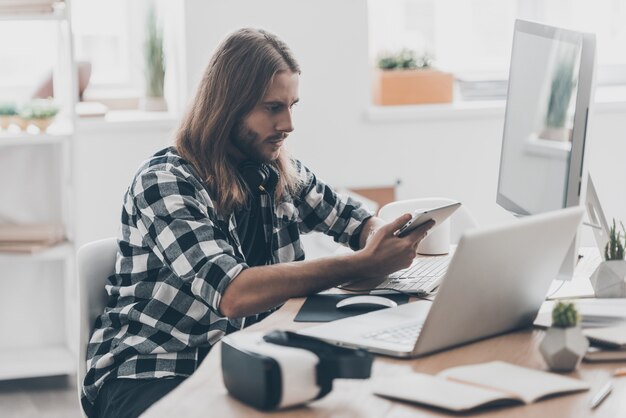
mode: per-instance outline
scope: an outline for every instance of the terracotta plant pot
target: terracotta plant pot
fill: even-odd
[[[596,298],[622,298],[626,297],[626,260],[611,260],[601,262],[590,278],[590,279]]]
[[[4,115],[0,115],[0,129],[7,130],[12,121],[13,116]]]
[[[575,370],[580,363],[589,346],[589,342],[583,334],[579,326],[566,328],[551,327],[547,330],[545,335],[539,346],[540,351],[549,368],[554,371],[567,372]]]
[[[402,105],[413,104],[446,103],[452,102],[453,98],[453,86],[454,78],[452,74],[446,73],[440,71],[419,69],[420,70],[386,70],[388,71],[377,70],[375,77],[374,96],[375,103],[379,105]]]
[[[25,131],[28,127],[29,122],[19,116],[13,116],[12,119],[12,123],[18,126],[21,130]]]
[[[45,132],[47,129],[52,123],[54,119],[55,118],[36,118],[28,120],[29,123],[35,126],[39,129],[41,133]]]

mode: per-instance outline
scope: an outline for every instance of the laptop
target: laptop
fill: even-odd
[[[532,325],[552,281],[557,275],[583,216],[583,208],[576,207],[523,218],[501,226],[470,230],[461,238],[433,302],[423,300],[347,318],[300,330],[299,334],[314,337],[339,346],[367,349],[372,352],[397,357],[416,357]]]

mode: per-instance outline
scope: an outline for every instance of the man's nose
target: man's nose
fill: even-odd
[[[276,129],[277,131],[282,132],[290,133],[295,129],[293,121],[292,109],[288,109],[282,114],[277,124]]]

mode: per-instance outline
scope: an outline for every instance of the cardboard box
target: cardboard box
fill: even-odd
[[[452,74],[430,69],[420,69],[418,70],[389,70],[387,71],[377,70],[375,75],[374,98],[375,103],[379,105],[396,105],[442,103],[448,103],[453,101],[453,88],[454,78]]]

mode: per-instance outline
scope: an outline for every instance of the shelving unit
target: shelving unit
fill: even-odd
[[[57,55],[52,65],[55,99],[61,109],[54,124],[45,133],[6,131],[0,131],[0,222],[34,223],[49,222],[63,224],[66,241],[33,253],[0,252],[0,331],[3,337],[0,341],[0,380],[73,374],[76,369],[77,294],[74,269],[73,218],[72,213],[73,179],[71,159],[75,121],[75,106],[78,94],[70,14],[70,0],[64,0],[52,13],[0,14],[0,21],[29,22],[55,26]]]
[[[0,134],[0,147],[13,146],[45,145],[56,145],[65,143],[70,141],[73,135],[69,134],[60,134],[56,135],[46,134],[37,134],[35,135],[31,134],[22,133],[18,134]]]

